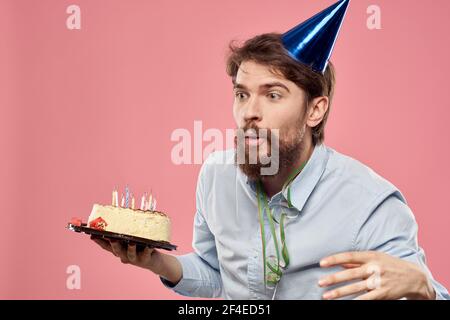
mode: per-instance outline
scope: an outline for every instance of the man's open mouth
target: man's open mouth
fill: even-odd
[[[245,140],[246,144],[250,146],[260,146],[265,140],[266,139],[258,138],[247,138],[246,136]]]
[[[259,137],[256,133],[247,133],[245,136],[245,141],[246,145],[253,146],[259,146],[267,139]]]

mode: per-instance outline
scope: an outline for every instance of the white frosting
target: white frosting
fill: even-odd
[[[149,239],[159,241],[165,241],[170,242],[170,220],[167,216],[157,212],[136,210],[113,206],[106,206],[98,204],[94,204],[93,208],[88,220],[88,227],[90,222],[100,217],[108,224],[104,230],[107,231]]]

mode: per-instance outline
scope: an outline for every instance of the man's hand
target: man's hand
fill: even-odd
[[[348,252],[334,255],[323,259],[320,263],[321,267],[325,268],[337,266],[343,266],[346,270],[322,278],[319,282],[319,286],[326,287],[350,281],[354,282],[324,293],[323,299],[335,299],[345,297],[350,295],[359,294],[356,300],[394,300],[403,298],[412,299],[435,299],[435,292],[426,274],[416,265],[410,262],[396,258],[384,253],[371,251],[369,252]]]
[[[120,259],[122,263],[137,266],[151,271],[156,274],[161,276],[174,284],[178,283],[182,276],[182,267],[176,258],[170,255],[164,254],[152,248],[147,247],[141,252],[136,252],[136,245],[128,245],[128,247],[124,247],[119,241],[107,240],[91,236],[91,239],[102,248]]]

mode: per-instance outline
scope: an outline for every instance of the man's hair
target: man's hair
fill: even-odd
[[[248,61],[252,61],[269,67],[274,74],[281,74],[288,80],[292,81],[299,87],[305,91],[307,106],[315,98],[325,96],[329,98],[329,107],[321,123],[312,129],[312,138],[314,146],[324,141],[324,130],[328,117],[334,92],[335,80],[335,72],[333,64],[330,61],[323,75],[314,71],[308,66],[293,59],[284,47],[281,38],[281,34],[275,33],[268,33],[256,36],[246,41],[242,46],[236,45],[235,41],[232,41],[229,46],[230,52],[226,64],[227,74],[235,81],[241,63]],[[305,115],[308,110],[305,109]]]

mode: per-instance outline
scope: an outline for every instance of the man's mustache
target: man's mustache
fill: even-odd
[[[274,130],[273,129],[267,128],[260,128],[254,124],[250,124],[240,128],[236,129],[236,137],[251,138],[258,138],[267,140],[270,143],[272,139],[273,135],[272,131]],[[275,130],[274,131],[279,132],[279,129]]]

